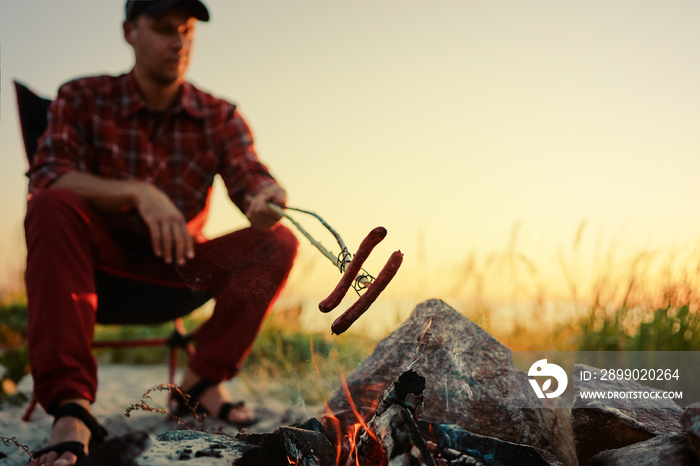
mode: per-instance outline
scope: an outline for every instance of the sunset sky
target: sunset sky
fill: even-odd
[[[700,3],[695,0],[653,0],[581,1],[393,0],[344,2],[324,0],[207,0],[212,20],[199,26],[189,78],[198,87],[235,102],[254,130],[259,155],[289,192],[289,204],[318,212],[355,248],[372,227],[383,224],[390,233],[367,265],[375,273],[394,249],[405,252],[405,264],[390,292],[414,301],[435,297],[458,285],[461,271],[469,256],[485,264],[494,253],[515,247],[545,282],[556,286],[562,274],[558,254],[571,252],[580,224],[585,224],[579,261],[592,265],[609,248],[621,256],[645,250],[694,248],[700,236],[700,26]],[[17,78],[44,95],[54,96],[59,84],[76,76],[129,71],[133,55],[121,35],[123,0],[3,0],[0,4],[0,153],[0,254],[0,275],[16,274],[23,260],[22,222],[26,192],[25,164],[11,81]],[[305,245],[288,290],[290,294],[324,294],[340,276],[326,259]],[[242,216],[228,206],[219,189],[209,233],[215,234],[246,224]]]

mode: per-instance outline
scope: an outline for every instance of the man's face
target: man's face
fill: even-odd
[[[185,73],[188,67],[194,39],[196,18],[192,17],[187,11],[180,9],[172,9],[157,17],[141,15],[134,20],[125,22],[124,29],[126,40],[132,45],[135,55],[135,65],[157,84],[165,86],[175,83],[183,82]]]

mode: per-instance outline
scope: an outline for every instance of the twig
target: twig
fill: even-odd
[[[204,421],[207,414],[199,414],[197,410],[199,403],[192,404],[190,395],[183,392],[178,386],[170,384],[160,384],[149,389],[143,394],[140,403],[130,405],[125,411],[125,417],[131,417],[131,411],[139,411],[152,412],[158,414],[163,414],[167,416],[178,424],[185,427],[190,430],[206,433],[210,433],[205,427]],[[199,423],[200,427],[196,427],[175,414],[165,409],[151,407],[146,400],[152,399],[150,395],[153,391],[164,391],[166,390],[174,392],[181,397],[185,405]],[[223,431],[223,427],[219,426],[217,431],[212,433],[233,437],[229,434]]]
[[[32,463],[36,466],[40,466],[37,461],[30,452],[28,446],[21,443],[15,437],[11,438],[0,436],[0,441],[7,446],[13,446],[23,450],[30,458]]]
[[[153,412],[159,414],[163,414],[167,416],[178,424],[183,426],[191,430],[206,432],[201,428],[197,428],[180,417],[165,409],[159,408],[155,408],[149,405],[146,400],[152,399],[150,395],[152,391],[173,391],[182,397],[186,407],[190,410],[202,427],[204,424],[204,416],[197,413],[197,403],[193,406],[190,402],[190,396],[182,392],[179,387],[171,384],[160,384],[149,389],[143,394],[139,403],[133,404],[126,408],[125,413],[125,417],[131,417],[131,411],[138,411]]]

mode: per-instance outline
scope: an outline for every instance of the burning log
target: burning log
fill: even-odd
[[[342,463],[341,458],[345,458],[349,457],[354,449],[354,445],[349,440],[351,436],[354,436],[355,432],[350,435],[349,431],[358,424],[358,413],[350,410],[325,415],[319,418],[313,418],[296,427],[315,431],[321,433],[327,439],[334,448],[335,459],[331,464],[338,466]]]
[[[323,466],[335,464],[335,455],[333,447],[329,441],[322,433],[311,430],[293,427],[281,427],[280,432],[281,438],[287,452],[287,456],[290,463],[301,466]]]
[[[421,435],[410,412],[405,407],[398,405],[391,405],[383,414],[374,417],[368,426],[376,432],[377,437],[388,457],[388,466],[435,466],[435,463],[428,449],[425,441]]]
[[[367,425],[370,430],[364,429],[357,443],[357,456],[364,459],[371,464],[393,466],[435,466],[435,463],[417,426],[416,421],[422,409],[423,398],[422,393],[425,387],[425,378],[412,371],[408,371],[401,374],[383,394],[380,399],[374,415]],[[347,466],[359,463],[355,458],[348,458]]]
[[[244,453],[234,464],[237,466],[256,466],[260,465],[273,466],[290,466],[286,456],[286,451],[278,431],[273,433],[257,434],[238,434],[236,438],[254,446]]]
[[[375,412],[375,416],[381,416],[387,409],[393,405],[399,405],[407,409],[416,421],[422,412],[423,398],[422,394],[425,388],[425,378],[419,375],[412,369],[401,374],[381,396]]]

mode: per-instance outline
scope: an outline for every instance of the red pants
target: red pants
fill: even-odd
[[[195,257],[184,266],[168,265],[154,255],[148,238],[127,238],[108,229],[103,218],[79,195],[64,189],[51,189],[38,192],[28,203],[25,225],[28,253],[25,279],[28,299],[28,343],[35,394],[40,404],[50,413],[58,402],[67,398],[83,398],[94,401],[97,387],[97,366],[91,350],[95,323],[149,323],[164,322],[189,313],[212,297],[216,302],[212,317],[197,330],[195,338],[196,354],[188,363],[196,373],[208,380],[219,381],[233,377],[250,350],[265,314],[283,286],[294,261],[298,242],[294,235],[284,226],[265,232],[249,228],[195,245]]]

